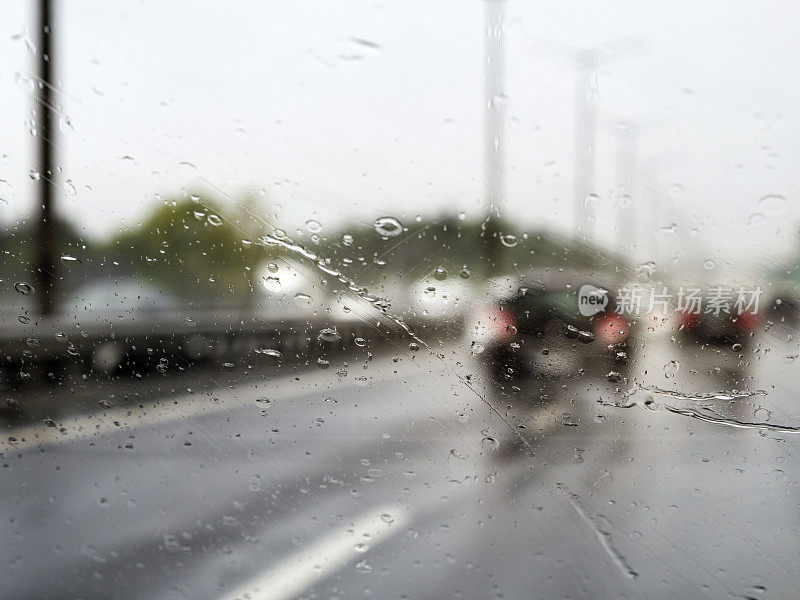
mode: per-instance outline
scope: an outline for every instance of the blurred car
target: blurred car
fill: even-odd
[[[732,299],[725,300],[719,309],[713,305],[713,290],[718,286],[704,285],[699,296],[700,308],[678,309],[675,314],[675,328],[678,337],[686,339],[692,343],[702,343],[716,345],[729,345],[737,348],[748,343],[764,320],[757,308],[749,307],[736,308],[735,303],[735,293]]]
[[[151,362],[155,364],[164,357],[179,354],[196,359],[205,358],[208,354],[205,341],[198,335],[183,336],[179,339],[169,334],[160,335],[159,327],[163,327],[168,317],[184,326],[191,326],[194,322],[185,320],[180,314],[186,308],[186,304],[175,296],[148,283],[132,278],[123,278],[112,282],[90,282],[79,288],[66,298],[61,307],[62,318],[71,319],[81,324],[83,330],[92,333],[88,344],[77,338],[73,342],[75,348],[88,362],[92,371],[110,373],[126,365],[138,365]]]
[[[514,377],[522,375],[549,376],[579,375],[587,372],[594,376],[603,376],[612,381],[621,380],[626,374],[631,357],[634,326],[627,316],[616,312],[617,304],[609,281],[603,281],[596,274],[560,273],[554,276],[527,277],[522,283],[479,310],[469,331],[469,342],[472,353],[481,357],[493,377]],[[580,302],[588,302],[581,293],[586,288],[598,290],[598,297],[605,298],[592,315],[581,310]]]

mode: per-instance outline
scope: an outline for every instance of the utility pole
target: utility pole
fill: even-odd
[[[53,80],[54,67],[53,46],[53,13],[51,0],[38,0],[38,23],[35,29],[37,33],[37,92],[35,96],[35,104],[37,131],[37,196],[39,205],[36,241],[37,254],[36,263],[38,284],[36,288],[41,316],[48,316],[53,312],[57,267],[55,243],[55,228],[53,206],[55,191],[55,139],[56,129],[54,125]]]
[[[577,75],[575,115],[575,195],[574,202],[575,236],[589,241],[592,237],[595,203],[592,199],[597,198],[595,187],[595,153],[597,133],[596,92],[595,80],[598,61],[597,52],[590,50],[582,50],[576,55]]]
[[[505,8],[505,0],[485,0],[485,63],[484,108],[485,112],[484,151],[484,201],[486,208],[486,217],[484,223],[484,241],[485,255],[490,273],[500,266],[501,259],[500,227],[501,211],[505,201],[505,131],[508,102],[504,86],[505,55],[503,25]]]
[[[618,185],[615,211],[617,216],[616,223],[616,232],[619,237],[618,246],[623,252],[628,253],[633,257],[638,256],[641,251],[638,247],[637,213],[639,200],[637,192],[637,162],[638,128],[636,124],[628,120],[623,120],[618,123],[617,130],[617,173]]]
[[[598,199],[596,192],[597,96],[598,98],[597,79],[599,67],[624,57],[641,54],[648,47],[643,39],[634,37],[619,40],[590,49],[578,48],[564,44],[535,39],[530,43],[532,49],[561,62],[566,58],[575,66],[577,74],[575,104],[575,176],[574,199],[574,236],[577,241],[592,241],[594,213]]]

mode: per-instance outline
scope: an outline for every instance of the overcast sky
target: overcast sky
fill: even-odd
[[[284,223],[300,227],[312,217],[326,226],[389,215],[405,220],[446,211],[482,212],[483,121],[484,3],[478,0],[235,2],[57,0],[56,28],[60,126],[59,156],[64,186],[59,208],[91,235],[103,235],[136,222],[165,196],[210,185],[233,197],[249,189],[261,190]],[[598,67],[594,100],[598,117],[595,236],[606,244],[636,243],[638,259],[724,262],[755,253],[785,256],[797,246],[800,211],[798,184],[800,149],[800,86],[797,82],[800,10],[796,3],[688,2],[537,2],[508,0],[506,4],[507,196],[503,211],[526,229],[551,227],[567,233],[574,223],[576,68],[570,54],[580,48],[618,51],[619,57]],[[33,209],[30,75],[34,68],[33,2],[3,0],[0,33],[0,193],[3,222],[11,222]],[[621,119],[637,122],[635,161],[620,155]],[[622,177],[636,176],[629,205],[617,189]]]

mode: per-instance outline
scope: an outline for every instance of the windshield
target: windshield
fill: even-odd
[[[648,7],[607,1],[590,4],[489,0],[212,3],[144,0],[128,4],[38,0],[4,4],[0,39],[0,253],[0,598],[23,599],[568,598],[792,598],[797,596],[800,412],[797,401],[800,347],[800,208],[795,156],[800,155],[793,59],[800,54],[796,6],[681,2]]]

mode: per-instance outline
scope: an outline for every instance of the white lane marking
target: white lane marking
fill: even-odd
[[[366,544],[371,549],[381,542],[398,533],[409,518],[396,506],[385,506],[373,510],[354,521],[351,526],[332,532],[298,552],[284,559],[265,572],[221,597],[220,600],[287,600],[295,597],[364,554],[357,549],[358,544]]]

